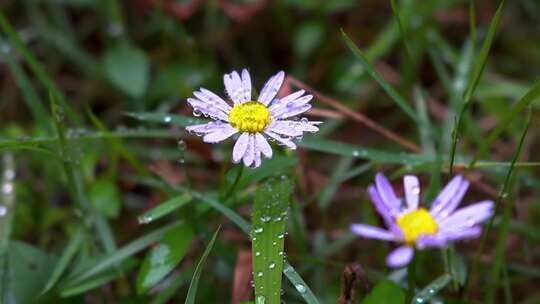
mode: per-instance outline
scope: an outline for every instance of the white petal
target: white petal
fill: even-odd
[[[229,137],[236,133],[237,133],[237,129],[236,129],[226,123],[222,128],[217,129],[212,132],[207,134],[203,137],[203,141],[209,143],[216,143],[228,138]]]
[[[282,120],[273,121],[268,127],[268,130],[282,135],[295,137],[302,136],[304,132],[316,132],[320,129],[308,121],[302,121]]]
[[[261,152],[258,146],[255,143],[254,148],[254,168],[258,168],[261,164]]]
[[[253,164],[254,160],[254,147],[255,145],[254,140],[254,136],[251,134],[249,134],[248,137],[248,145],[246,151],[244,155],[243,160],[245,166],[249,167]]]
[[[255,136],[255,144],[256,146],[259,150],[265,157],[270,158],[272,157],[272,151],[271,147],[267,141],[262,134],[258,133]]]
[[[275,99],[271,106],[269,108],[270,111],[286,106],[289,102],[293,101],[303,95],[306,92],[303,90],[299,90],[284,97],[280,99]]]
[[[419,204],[420,194],[420,186],[419,181],[417,177],[412,175],[406,175],[403,180],[404,184],[404,189],[406,200],[408,207],[408,211],[412,211],[417,209]]]
[[[205,115],[205,116],[209,116],[214,119],[219,119],[224,121],[228,121],[228,116],[224,111],[217,107],[209,104],[197,99],[192,98],[188,98],[188,100],[187,101],[194,110],[194,111],[198,111]]]
[[[276,119],[283,119],[295,116],[305,112],[309,110],[312,106],[309,104],[304,104],[304,105],[290,109],[288,109],[279,115],[274,117],[278,118]]]
[[[233,161],[234,163],[238,163],[242,158],[245,154],[249,143],[249,133],[243,133],[237,140],[234,146],[233,151]]]
[[[313,97],[312,95],[306,95],[302,97],[288,102],[281,101],[282,106],[276,109],[272,112],[274,116],[274,117],[278,117],[281,118],[290,114],[287,113],[292,112],[296,112],[300,109],[308,108],[304,106],[309,103]]]
[[[239,74],[235,71],[231,72],[233,73],[228,74],[224,74],[223,79],[227,93],[231,99],[235,104],[242,103],[243,101],[243,84]]]
[[[283,145],[284,145],[291,149],[296,149],[296,145],[290,139],[282,137],[279,135],[275,133],[270,130],[264,130],[265,134],[274,139]]]
[[[225,124],[226,125],[228,125],[228,123],[224,123],[220,121],[212,121],[212,122],[201,124],[193,125],[186,127],[186,130],[200,136],[201,135],[213,132],[218,129],[226,128]]]
[[[268,105],[274,98],[278,92],[283,82],[285,74],[282,70],[269,79],[265,84],[259,95],[258,101],[265,105]]]
[[[226,113],[228,113],[231,109],[231,108],[227,103],[227,102],[217,95],[210,91],[204,88],[200,88],[200,91],[197,91],[193,92],[196,98],[210,105],[212,105],[222,110]]]
[[[242,101],[246,102],[251,100],[251,93],[252,87],[250,75],[247,69],[243,69],[242,72],[242,81],[243,93],[241,97]]]

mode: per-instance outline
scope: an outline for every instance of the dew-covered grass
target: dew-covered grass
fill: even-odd
[[[540,303],[540,199],[538,111],[540,104],[540,2],[531,0],[496,1],[436,0],[335,0],[105,1],[91,0],[27,1],[5,1],[0,4],[0,237],[0,303],[231,303],[235,304],[356,303]],[[290,150],[277,140],[269,140],[273,155],[256,168],[233,162],[233,148],[239,134],[213,145],[202,141],[205,130],[188,133],[186,127],[208,122],[217,117],[187,103],[203,87],[226,99],[223,74],[248,69],[253,99],[269,94],[262,84],[282,69],[286,75],[277,99],[302,89],[312,97],[310,110],[297,116],[287,131],[298,149]],[[422,250],[416,246],[409,264],[389,268],[386,256],[404,244],[360,237],[351,231],[351,224],[364,224],[382,228],[389,222],[371,202],[368,190],[379,172],[386,175],[399,198],[420,192],[420,206],[429,209],[449,181],[459,174],[471,183],[461,204],[462,208],[481,201],[493,201],[492,214],[480,223],[452,223],[483,228],[476,237]],[[420,187],[404,189],[403,176],[417,175]],[[258,104],[259,119],[268,113]],[[294,133],[314,121],[307,132]],[[247,110],[237,119],[246,121]],[[421,225],[410,229],[428,229]]]

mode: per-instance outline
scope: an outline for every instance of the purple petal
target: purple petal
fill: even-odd
[[[427,247],[435,247],[439,248],[447,246],[448,240],[446,236],[447,235],[440,233],[438,233],[434,235],[424,235],[420,236],[416,242],[416,245],[418,249],[423,249]]]
[[[378,192],[380,196],[382,202],[386,205],[393,215],[399,214],[401,211],[401,201],[395,194],[393,189],[391,185],[387,179],[382,173],[377,173],[375,180],[375,184]]]
[[[463,240],[475,238],[478,238],[481,234],[482,229],[478,226],[474,226],[476,227],[472,227],[457,231],[447,232],[441,232],[440,234],[445,237],[449,240],[452,241],[459,240]]]
[[[254,163],[253,168],[258,168],[261,164],[261,153],[260,149],[257,145],[256,143],[254,145]],[[256,142],[256,138],[255,136],[255,143]]]
[[[379,195],[379,193],[375,187],[372,185],[368,187],[368,194],[369,194],[377,212],[380,214],[388,228],[395,234],[400,235],[402,234],[400,229],[397,226],[394,220],[394,215],[398,215],[393,213],[388,206],[384,203]]]
[[[296,149],[296,145],[290,139],[282,137],[274,132],[273,132],[269,130],[264,130],[265,134],[279,142],[281,144],[286,146],[291,149]]]
[[[265,105],[268,105],[274,98],[278,92],[283,82],[285,74],[283,71],[279,71],[279,72],[270,78],[265,84],[259,96],[258,101]]]
[[[460,209],[455,212],[439,222],[439,229],[443,231],[455,231],[464,229],[469,228],[481,223],[491,217],[493,210],[494,203],[491,201],[484,201]]]
[[[361,236],[368,238],[390,241],[396,241],[397,239],[395,235],[389,231],[379,228],[367,225],[361,224],[353,224],[350,228],[352,232]]]
[[[251,99],[251,95],[252,87],[250,75],[247,69],[243,69],[242,72],[242,80],[243,94],[240,98],[245,102],[250,101]]]
[[[237,129],[236,129],[231,126],[227,124],[224,124],[223,127],[216,129],[212,132],[208,133],[203,137],[203,141],[209,143],[216,143],[228,138],[229,137],[236,133],[237,133]]]
[[[272,150],[269,144],[262,134],[258,133],[255,136],[255,144],[256,146],[259,150],[265,157],[270,158],[272,157]]]
[[[441,209],[445,207],[446,205],[452,198],[460,187],[463,180],[461,176],[459,175],[453,178],[440,192],[431,205],[431,213],[434,214],[438,213]]]
[[[242,158],[245,154],[248,146],[249,140],[249,133],[244,132],[240,137],[239,137],[234,146],[233,151],[233,161],[234,163],[238,163]]]
[[[192,98],[188,98],[187,101],[194,110],[194,111],[198,111],[205,115],[205,116],[209,116],[213,118],[214,119],[219,119],[224,121],[228,121],[228,114],[221,109],[216,106],[212,105],[209,104],[197,99]]]
[[[194,96],[201,101],[218,108],[227,113],[231,110],[231,107],[222,98],[210,91],[204,88],[200,88],[200,91],[197,91],[193,92]]]
[[[249,134],[248,139],[248,145],[246,151],[244,155],[243,160],[245,166],[250,167],[253,163],[255,159],[255,150],[254,136],[251,134]]]
[[[449,215],[458,207],[466,192],[469,186],[469,182],[463,179],[459,187],[446,204],[442,205],[436,209],[432,209],[435,211],[431,212],[432,216],[438,221],[440,221],[445,218]]]
[[[408,264],[412,259],[414,255],[414,250],[412,247],[408,246],[402,246],[395,249],[387,256],[386,261],[387,265],[393,268],[403,267],[404,266]]]
[[[224,74],[223,79],[227,93],[231,99],[235,104],[242,103],[243,101],[243,88],[242,79],[241,79],[239,74],[235,71],[234,71],[229,74]]]
[[[406,200],[408,207],[408,211],[412,211],[417,209],[419,204],[420,194],[420,186],[419,181],[417,177],[412,175],[406,175],[403,180],[404,184],[404,189]]]

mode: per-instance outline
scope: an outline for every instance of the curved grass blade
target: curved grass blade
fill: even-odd
[[[288,211],[289,199],[291,192],[291,182],[286,178],[282,179],[271,179],[258,186],[253,207],[252,222],[252,253],[256,303],[281,303],[281,284],[284,253],[284,241],[286,224],[288,216]]]
[[[50,290],[55,285],[62,275],[84,241],[85,239],[85,233],[83,227],[79,226],[77,230],[73,236],[70,240],[63,252],[61,257],[56,264],[54,269],[45,287],[42,292],[43,294]]]
[[[502,0],[491,22],[488,32],[481,49],[476,62],[474,65],[467,89],[465,92],[461,109],[455,124],[452,136],[452,142],[450,162],[450,175],[452,175],[457,143],[457,139],[461,130],[462,121],[470,103],[473,94],[477,86],[485,67],[490,49],[496,33],[497,28],[501,18],[505,0]]]
[[[174,197],[166,201],[161,203],[157,206],[146,212],[138,217],[138,222],[141,224],[147,224],[152,222],[182,207],[188,203],[192,200],[192,195],[185,193]]]
[[[411,118],[415,121],[417,121],[416,115],[414,111],[405,99],[397,92],[369,62],[363,53],[348,36],[342,29],[341,31],[342,37],[349,48],[360,62],[368,74],[375,80],[376,80],[383,89],[400,108]]]
[[[68,287],[81,282],[108,269],[116,264],[121,262],[134,255],[144,249],[148,246],[159,241],[165,233],[173,229],[181,224],[181,222],[174,222],[161,228],[155,230],[133,241],[121,248],[107,255],[98,261],[76,274],[71,276],[68,281]]]
[[[283,269],[283,274],[285,274],[289,280],[307,303],[310,304],[318,304],[320,303],[312,291],[302,278],[296,271],[288,262],[284,262]]]
[[[491,274],[492,282],[488,285],[487,296],[487,303],[495,303],[495,298],[502,272],[504,264],[506,246],[506,242],[508,237],[510,220],[512,213],[512,193],[511,189],[516,180],[514,170],[514,166],[511,166],[508,171],[502,191],[498,197],[494,210],[497,210],[500,205],[505,201],[502,222],[498,232],[495,248],[495,255],[492,263]],[[514,154],[512,163],[515,163],[521,154],[522,147],[531,122],[532,110],[529,108],[528,114],[526,120],[525,127],[520,139],[519,144]],[[485,232],[487,234],[492,225],[495,217],[491,217]]]
[[[202,270],[207,258],[211,251],[213,247],[218,234],[221,228],[221,226],[214,232],[213,236],[202,255],[201,258],[197,264],[196,268],[189,287],[185,302],[185,304],[195,304],[196,293],[197,291],[198,285]]]
[[[195,124],[199,124],[204,123],[209,121],[207,120],[194,117],[190,117],[165,113],[151,112],[129,112],[125,114],[130,117],[134,118],[138,120],[153,123],[166,124],[170,124],[185,127]]]
[[[448,285],[451,281],[452,277],[448,274],[444,274],[429,284],[423,289],[415,295],[410,304],[427,303],[433,297],[442,289]]]

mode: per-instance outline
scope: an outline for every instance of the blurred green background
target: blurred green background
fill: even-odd
[[[288,259],[323,303],[335,303],[342,293],[341,277],[346,265],[361,265],[367,274],[357,292],[357,302],[383,277],[402,278],[404,274],[386,269],[383,260],[390,247],[384,243],[356,238],[347,231],[351,222],[378,222],[364,190],[378,171],[384,171],[399,184],[399,176],[409,171],[420,174],[429,199],[447,181],[448,166],[441,163],[452,153],[452,131],[476,62],[482,59],[481,49],[499,1],[413,0],[396,1],[399,23],[389,1],[367,0],[243,0],[129,0],[8,0],[0,2],[0,151],[2,155],[3,193],[0,213],[2,297],[4,303],[183,303],[196,264],[219,223],[223,225],[198,286],[196,303],[239,303],[252,298],[249,239],[225,217],[208,206],[208,200],[221,199],[233,183],[237,168],[230,163],[230,142],[212,147],[185,133],[182,127],[192,112],[185,101],[200,86],[223,93],[222,74],[248,67],[256,89],[278,70],[286,71],[290,87],[308,85],[315,96],[311,118],[326,121],[318,137],[354,145],[343,147],[330,142],[306,141],[298,152],[278,152],[259,176],[252,174],[242,180],[233,199],[222,203],[249,219],[254,183],[269,175],[287,171],[295,182],[286,246]],[[506,3],[486,65],[463,124],[457,147],[458,162],[462,165],[475,156],[487,134],[506,118],[511,107],[528,91],[540,73],[540,0],[513,0]],[[539,98],[532,98],[532,120],[523,145],[520,170],[512,185],[512,217],[503,274],[496,303],[540,303],[539,279],[540,275],[540,208],[537,163]],[[466,201],[497,198],[512,158],[525,125],[525,112],[518,115],[479,158],[483,161],[471,176],[475,182]],[[404,97],[422,120],[412,121],[379,86],[344,41],[341,30],[361,49],[372,66]],[[474,281],[470,281],[471,301],[484,302],[483,282],[488,279],[497,235],[491,234]],[[439,251],[420,255],[419,285],[426,285],[447,270]],[[170,197],[181,208],[154,223],[142,225],[137,217]],[[466,273],[457,273],[458,278],[440,295],[449,303],[462,303]],[[472,242],[460,245],[453,270],[465,272],[478,247]],[[286,303],[303,303],[301,295],[284,279],[283,298]],[[432,160],[429,164],[410,160],[405,153],[418,152]],[[382,135],[380,127],[392,131],[402,140]],[[170,245],[172,252],[159,259],[160,249]],[[153,279],[148,273],[164,265],[164,270]],[[362,155],[353,147],[379,149]],[[177,196],[194,189],[193,200]],[[501,218],[496,216],[495,227],[500,227]]]

